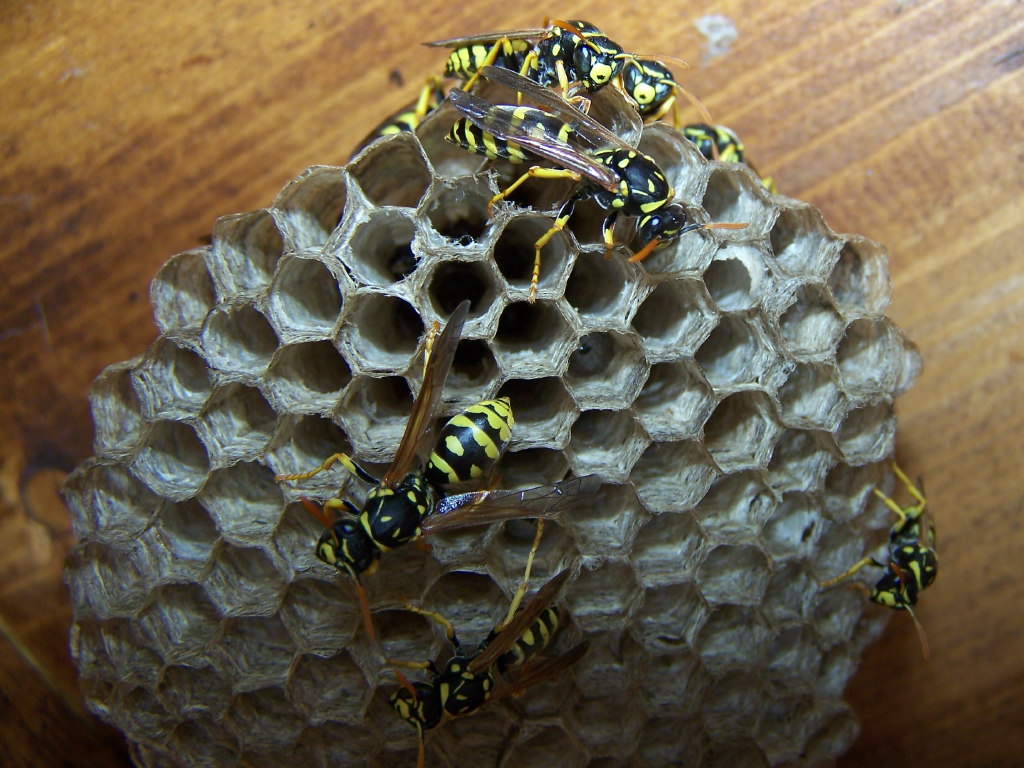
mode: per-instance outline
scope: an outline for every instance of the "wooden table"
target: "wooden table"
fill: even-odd
[[[425,0],[402,13],[383,3],[229,1],[200,5],[46,0],[0,5],[0,265],[0,354],[2,358],[0,446],[0,762],[15,765],[126,765],[121,738],[81,711],[66,648],[69,607],[59,573],[71,532],[57,489],[64,474],[91,452],[91,424],[84,393],[102,366],[140,353],[155,335],[146,291],[149,280],[166,257],[196,245],[219,215],[265,207],[286,181],[310,164],[338,163],[377,120],[410,99],[423,75],[440,66],[440,55],[416,44],[423,39],[540,24],[542,11],[469,0],[450,12],[448,1]],[[1024,7],[1018,2],[771,0],[756,2],[696,0],[687,3],[592,3],[585,14],[630,50],[676,55],[695,63],[684,79],[716,117],[742,135],[753,158],[787,193],[820,206],[834,229],[864,233],[890,247],[895,319],[922,348],[926,372],[900,403],[899,459],[912,476],[924,476],[941,537],[942,574],[919,608],[932,645],[932,659],[922,663],[910,620],[897,616],[850,686],[850,698],[863,719],[863,735],[840,766],[1004,766],[1024,760],[1023,541],[1021,526],[1024,413],[1024,119]],[[703,59],[696,19],[716,12],[734,21],[739,36],[726,54]]]

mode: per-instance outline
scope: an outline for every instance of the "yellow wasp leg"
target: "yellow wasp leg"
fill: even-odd
[[[415,606],[409,603],[404,603],[403,608],[408,611],[425,617],[438,623],[444,630],[447,638],[457,648],[459,644],[457,640],[454,625],[438,612]]]
[[[832,586],[852,576],[864,567],[868,566],[885,567],[870,557],[865,557],[845,572],[836,577],[819,583],[819,586],[823,588]]]
[[[282,475],[275,475],[275,481],[278,482],[305,480],[311,478],[317,474],[330,468],[336,463],[340,462],[348,471],[364,479],[366,473],[353,462],[350,457],[343,453],[338,453],[329,457],[320,465],[316,468],[308,472]]]
[[[538,166],[533,166],[524,173],[512,184],[503,191],[491,198],[488,204],[488,217],[492,217],[493,206],[507,197],[530,178],[537,178],[556,179],[567,178],[578,183],[582,177],[578,173],[562,169],[551,169]]]
[[[922,493],[910,480],[894,461],[892,468],[897,478],[903,483],[906,488],[908,493],[918,502],[917,506],[908,508],[905,510],[905,515],[914,519],[920,516],[923,511],[926,504],[926,499]]]
[[[511,41],[506,37],[502,37],[494,43],[487,56],[470,78],[463,86],[462,90],[469,92],[480,76],[480,70],[485,66],[493,65],[497,58],[499,51],[504,50],[506,54],[511,54]]]
[[[512,599],[504,620],[494,629],[495,634],[500,633],[512,620],[518,610],[527,590],[534,559],[540,543],[544,527],[544,519],[539,517],[534,539],[528,556],[523,578]]]

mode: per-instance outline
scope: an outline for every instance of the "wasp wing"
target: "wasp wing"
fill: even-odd
[[[602,480],[596,475],[587,475],[550,485],[524,490],[501,490],[470,492],[444,497],[435,508],[435,512],[425,518],[421,526],[423,534],[430,534],[525,517],[552,517],[574,507],[599,490]]]
[[[489,667],[514,644],[531,625],[554,601],[557,594],[570,575],[570,571],[567,568],[548,581],[496,636],[489,642],[485,648],[470,660],[469,667],[472,672],[479,672]]]
[[[540,38],[549,34],[549,30],[542,28],[515,30],[484,33],[462,37],[458,37],[424,43],[425,46],[455,48],[480,43],[495,43],[503,39],[514,40]]]
[[[605,126],[563,98],[557,93],[509,69],[489,65],[481,68],[480,74],[489,80],[503,85],[510,89],[526,96],[531,103],[554,115],[571,126],[579,139],[593,148],[602,148],[612,146],[635,152],[635,147],[628,144]]]
[[[525,666],[520,673],[507,685],[499,687],[490,697],[489,702],[494,702],[520,693],[530,687],[550,678],[571,666],[584,656],[589,648],[589,642],[585,641],[578,644],[562,655]]]
[[[600,163],[557,137],[545,124],[545,120],[550,121],[553,116],[538,109],[508,105],[496,105],[456,88],[449,92],[449,99],[457,109],[479,129],[500,139],[516,144],[537,156],[567,170],[574,171],[593,183],[611,191],[617,190],[619,183],[618,177],[611,168]],[[538,119],[524,118],[524,111],[533,109]]]
[[[416,397],[401,441],[394,458],[381,479],[381,485],[392,485],[403,479],[419,455],[422,440],[430,423],[441,395],[444,383],[449,373],[469,307],[469,301],[464,301],[458,305],[441,332],[434,341],[426,366],[420,390]]]

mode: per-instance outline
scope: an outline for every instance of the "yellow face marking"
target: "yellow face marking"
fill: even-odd
[[[606,64],[596,64],[590,71],[589,75],[591,80],[596,83],[605,83],[612,77],[612,71],[610,66]]]

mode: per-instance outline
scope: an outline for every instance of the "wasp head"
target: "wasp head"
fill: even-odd
[[[345,517],[338,520],[320,536],[316,548],[316,556],[324,562],[348,573],[357,581],[362,573],[372,573],[379,563],[380,551],[366,533],[357,518]]]

